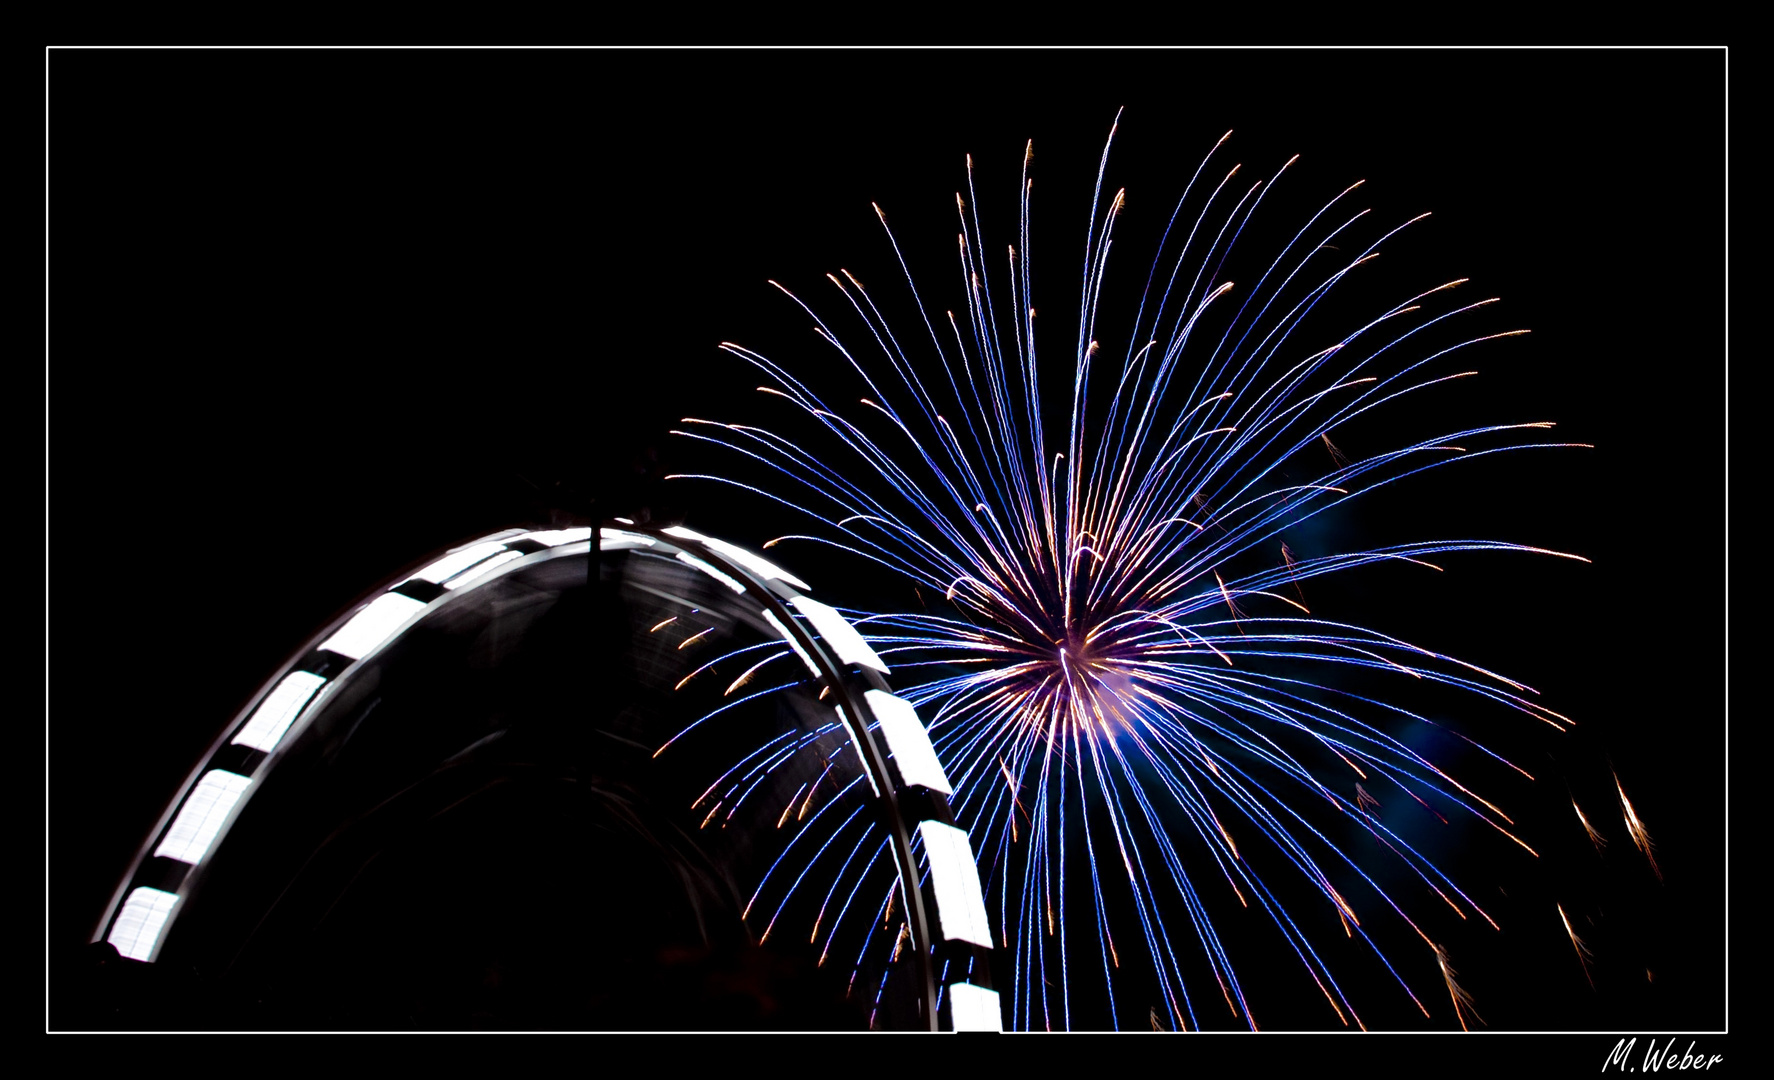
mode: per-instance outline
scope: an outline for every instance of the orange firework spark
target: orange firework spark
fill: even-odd
[[[1616,774],[1615,779],[1623,810],[1624,819],[1633,842],[1645,857],[1658,880],[1662,882],[1662,875],[1653,854],[1654,845],[1646,829],[1626,795]]]
[[[1573,798],[1572,805],[1586,834],[1599,854],[1606,845],[1606,840],[1591,824]]]
[[[1302,604],[1306,603],[1305,598],[1296,574],[1295,560],[1292,551],[1284,540],[1280,545],[1285,564],[1288,568],[1290,581],[1294,586]]]
[[[1591,965],[1593,961],[1593,954],[1582,940],[1575,932],[1566,913],[1563,911],[1562,904],[1556,904],[1559,916],[1578,956],[1586,978],[1594,990],[1593,978],[1591,974]]]
[[[1466,1015],[1470,1014],[1474,1020],[1482,1024],[1482,1019],[1474,1009],[1471,995],[1457,984],[1455,977],[1456,972],[1451,966],[1445,949],[1439,945],[1433,945],[1439,967],[1456,1012],[1456,1016],[1464,1030],[1471,1031],[1466,1021]]]

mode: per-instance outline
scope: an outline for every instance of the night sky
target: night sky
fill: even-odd
[[[1052,307],[1055,363],[1075,307],[1090,187],[1111,121],[1125,107],[1105,186],[1129,189],[1109,285],[1136,292],[1146,250],[1204,152],[1230,127],[1225,157],[1263,180],[1298,152],[1258,246],[1270,254],[1318,205],[1358,178],[1381,227],[1436,212],[1386,251],[1369,314],[1453,276],[1504,300],[1473,325],[1534,333],[1485,348],[1449,416],[1559,421],[1559,437],[1597,447],[1466,472],[1438,492],[1375,506],[1347,524],[1401,542],[1450,528],[1580,553],[1594,561],[1465,558],[1441,581],[1374,573],[1333,594],[1350,609],[1528,683],[1580,726],[1556,753],[1534,750],[1548,797],[1528,796],[1527,826],[1562,832],[1535,868],[1485,853],[1461,880],[1515,882],[1576,903],[1596,922],[1597,990],[1589,989],[1561,932],[1526,923],[1459,967],[1492,1029],[1657,1032],[1724,1028],[1724,55],[1717,52],[342,52],[57,51],[49,55],[48,655],[48,929],[53,1003],[58,958],[78,951],[145,832],[209,742],[291,651],[356,599],[428,553],[510,525],[646,514],[753,544],[787,530],[760,504],[661,478],[714,460],[666,431],[682,416],[757,420],[757,378],[715,346],[734,339],[792,365],[826,363],[804,315],[765,282],[774,277],[817,305],[842,303],[821,276],[842,266],[885,293],[900,276],[869,202],[880,202],[923,289],[955,306],[953,198],[971,152],[987,238],[1008,238],[1024,142],[1035,140],[1037,304]],[[1631,849],[1610,792],[1612,767],[1656,840],[1661,886]],[[1570,838],[1560,787],[1577,795],[1611,839],[1604,859]]]

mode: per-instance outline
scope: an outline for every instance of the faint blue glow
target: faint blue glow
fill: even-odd
[[[990,928],[979,883],[977,868],[967,834],[959,829],[935,821],[924,821],[918,826],[928,860],[938,911],[938,919],[944,939],[966,941],[988,948],[992,947]]]
[[[811,622],[821,638],[828,644],[843,662],[857,664],[885,674],[890,671],[860,635],[835,609],[805,596],[796,596],[790,602]]]
[[[922,786],[949,796],[953,791],[926,731],[911,704],[892,694],[870,689],[864,695],[877,720],[901,775],[908,785]]]
[[[967,983],[955,983],[947,987],[954,1031],[1002,1031],[1002,1016],[999,996],[996,992]]]
[[[265,752],[273,750],[306,704],[326,681],[323,677],[308,672],[298,671],[289,674],[269,693],[231,742]]]
[[[408,597],[390,593],[378,597],[355,615],[337,632],[321,644],[320,648],[354,659],[359,659],[391,637],[406,621],[424,609],[426,604]]]
[[[212,770],[204,775],[189,795],[155,854],[191,864],[198,863],[213,844],[233,808],[251,782],[249,778],[223,770]]]
[[[154,960],[161,934],[179,898],[177,894],[146,887],[139,887],[131,891],[119,912],[106,939],[125,958],[146,962]]]

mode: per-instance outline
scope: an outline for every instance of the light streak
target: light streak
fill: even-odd
[[[1644,856],[1657,879],[1661,881],[1663,876],[1653,854],[1654,845],[1649,834],[1626,795],[1616,775],[1615,781],[1623,812],[1624,820],[1633,843]]]
[[[1591,965],[1593,961],[1593,955],[1589,948],[1579,937],[1571,925],[1568,915],[1564,911],[1561,904],[1555,904],[1558,914],[1576,953],[1584,972],[1585,977],[1593,990],[1594,982],[1591,972]]]

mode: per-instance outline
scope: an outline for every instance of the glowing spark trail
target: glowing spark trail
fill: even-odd
[[[1587,946],[1578,936],[1572,927],[1569,918],[1562,908],[1562,904],[1556,904],[1560,918],[1576,952],[1585,975],[1593,990],[1594,982],[1591,973],[1591,965],[1593,961],[1593,955]]]
[[[1623,812],[1624,820],[1633,843],[1644,856],[1656,877],[1661,881],[1662,875],[1653,854],[1654,845],[1648,832],[1636,813],[1616,775],[1615,781]]]
[[[1572,799],[1572,806],[1586,835],[1594,846],[1598,854],[1606,847],[1606,840],[1590,823],[1578,804]]]
[[[1339,955],[1360,954],[1402,1004],[1429,1017],[1437,974],[1452,1006],[1435,1020],[1464,1028],[1478,1017],[1432,933],[1471,916],[1498,925],[1421,847],[1423,831],[1454,821],[1477,824],[1533,854],[1501,809],[1431,760],[1411,731],[1455,734],[1490,764],[1516,765],[1419,710],[1434,695],[1567,729],[1525,685],[1420,645],[1308,610],[1307,583],[1322,576],[1400,561],[1439,571],[1465,552],[1584,558],[1502,539],[1436,539],[1316,553],[1308,524],[1348,501],[1423,483],[1492,455],[1558,447],[1542,420],[1465,427],[1378,451],[1355,451],[1373,429],[1354,425],[1464,385],[1455,363],[1521,333],[1466,329],[1493,301],[1458,301],[1460,280],[1427,286],[1334,333],[1319,319],[1371,266],[1381,244],[1423,218],[1374,233],[1350,186],[1321,206],[1282,248],[1233,282],[1219,275],[1292,161],[1248,187],[1218,163],[1223,137],[1189,179],[1171,214],[1128,327],[1097,324],[1113,235],[1127,206],[1119,193],[1103,204],[1105,148],[1086,233],[1078,316],[1056,352],[1035,329],[1029,155],[1024,155],[1013,244],[985,243],[970,158],[958,199],[958,302],[949,310],[928,303],[879,205],[875,209],[904,281],[903,315],[847,271],[828,275],[829,313],[774,281],[830,352],[828,377],[856,384],[827,397],[788,367],[731,341],[720,348],[764,375],[760,404],[804,433],[688,418],[676,434],[719,447],[757,475],[682,474],[736,486],[802,516],[811,527],[770,541],[827,544],[907,582],[917,610],[849,614],[925,721],[952,785],[1016,979],[1003,995],[1007,1021],[1017,1027],[1257,1025],[1223,921],[1261,922],[1322,995],[1338,1025],[1363,1025],[1315,937],[1331,926]],[[861,937],[860,957],[905,947],[892,928],[891,868],[835,807],[836,785],[791,784],[777,826],[798,833],[758,891],[779,914],[796,887],[827,893],[814,933]],[[712,789],[743,801],[789,747],[765,747]],[[729,694],[770,670],[804,678],[784,651],[745,659]],[[1374,926],[1394,919],[1429,948],[1393,959]],[[1621,791],[1628,827],[1648,859],[1651,845]],[[1441,902],[1410,908],[1422,887]]]
[[[1456,973],[1449,963],[1445,950],[1438,946],[1433,947],[1449,994],[1463,1030],[1470,1030],[1466,1022],[1467,1015],[1482,1023],[1482,1018],[1474,1011],[1471,997],[1454,979]]]

